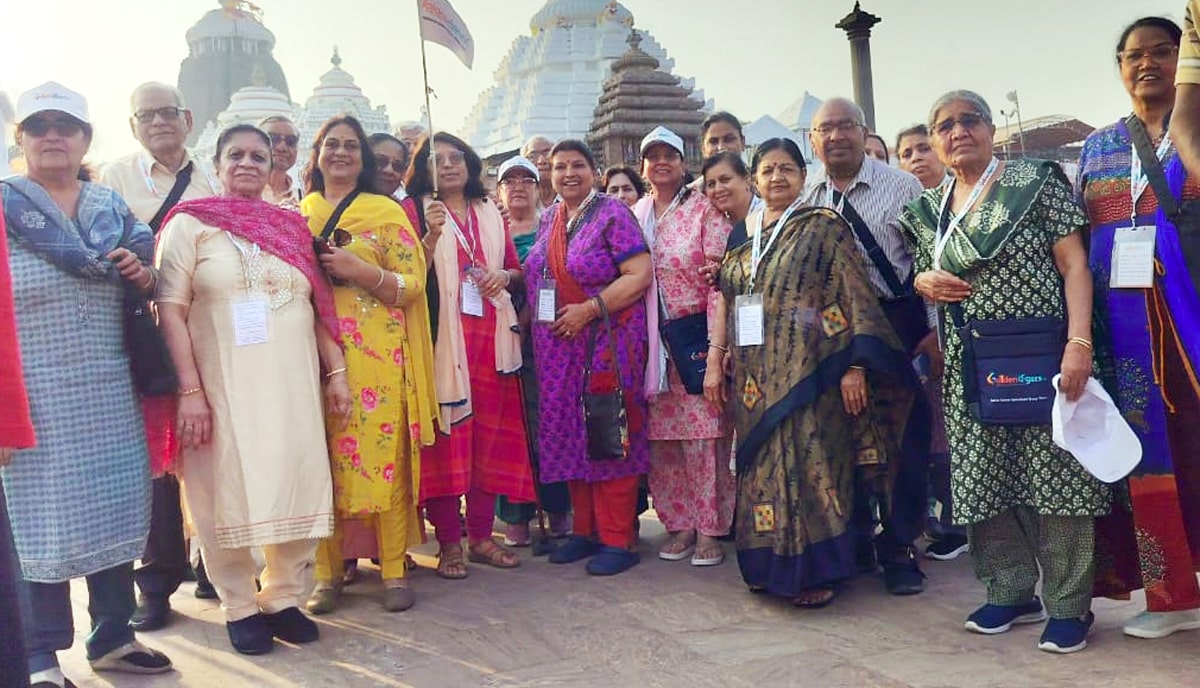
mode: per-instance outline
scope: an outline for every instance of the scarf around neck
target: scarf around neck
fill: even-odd
[[[262,249],[303,273],[311,285],[314,303],[321,321],[335,340],[340,340],[332,289],[317,263],[308,226],[303,217],[294,211],[276,206],[259,199],[247,199],[223,196],[216,196],[180,202],[164,219],[163,227],[177,214],[190,215],[206,225],[216,227],[256,244]]]

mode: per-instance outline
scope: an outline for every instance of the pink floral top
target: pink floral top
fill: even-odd
[[[652,256],[658,287],[663,296],[668,317],[673,319],[704,311],[708,311],[710,327],[718,294],[711,289],[699,272],[706,261],[722,261],[731,228],[729,221],[702,193],[691,191],[683,202],[657,223]],[[649,431],[651,440],[711,439],[729,435],[730,429],[722,408],[705,400],[704,395],[688,395],[672,362],[669,366],[669,390],[650,398]]]

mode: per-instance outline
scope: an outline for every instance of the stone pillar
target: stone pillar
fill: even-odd
[[[846,32],[850,44],[854,94],[855,100],[864,112],[866,120],[865,124],[871,131],[875,131],[875,116],[873,94],[873,82],[869,39],[872,27],[882,21],[879,17],[861,10],[860,3],[856,1],[853,11],[835,25]]]

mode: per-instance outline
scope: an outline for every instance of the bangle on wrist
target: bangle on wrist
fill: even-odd
[[[202,391],[202,387],[193,387],[179,390],[177,394],[181,397],[193,395]]]
[[[1084,348],[1089,351],[1089,352],[1093,350],[1093,343],[1089,340],[1085,338],[1081,337],[1072,337],[1068,339],[1068,343],[1073,343],[1078,345]]]
[[[709,348],[716,349],[724,353],[728,353],[729,350],[727,346],[715,343],[709,343]]]
[[[392,273],[396,284],[396,292],[393,304],[394,305],[398,304],[406,290],[406,282],[404,277],[398,273]]]
[[[324,376],[325,379],[330,379],[335,376],[339,374],[345,373],[348,369],[345,367],[341,367],[327,372]]]
[[[386,272],[381,268],[376,267],[379,273],[379,278],[377,283],[369,290],[373,292],[379,289],[383,284],[385,280]]]

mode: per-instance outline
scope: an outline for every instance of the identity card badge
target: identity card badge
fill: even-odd
[[[461,283],[462,311],[463,314],[476,317],[482,317],[484,313],[482,296],[476,283],[470,279],[466,279]]]
[[[736,343],[738,347],[753,346],[761,346],[764,342],[764,308],[761,294],[751,294],[749,295],[740,295],[735,298],[736,326]]]
[[[1156,227],[1151,225],[1117,229],[1114,236],[1110,283],[1111,288],[1153,288],[1155,269],[1154,265],[1155,255]]]
[[[233,300],[232,305],[235,345],[239,347],[267,343],[269,339],[267,316],[269,307],[266,298],[261,296],[250,296]]]
[[[556,288],[556,281],[552,279],[544,279],[538,290],[537,306],[537,310],[536,314],[538,322],[551,323],[557,319]]]

